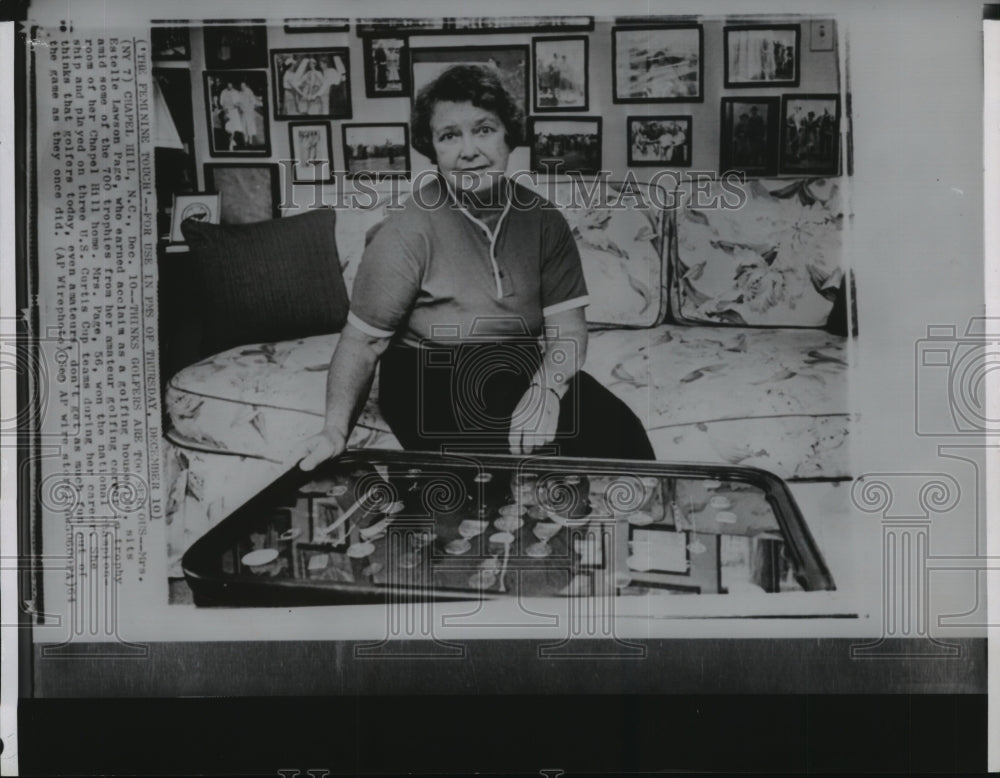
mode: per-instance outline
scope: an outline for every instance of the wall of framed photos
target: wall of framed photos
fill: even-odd
[[[297,160],[282,186],[313,187],[324,181],[318,165],[302,165],[303,154],[328,163],[331,171],[372,171],[409,178],[432,165],[410,147],[407,130],[412,92],[451,61],[483,61],[499,68],[516,90],[525,92],[529,146],[517,148],[511,158],[515,169],[536,169],[547,160],[560,160],[587,175],[597,166],[619,179],[630,169],[639,181],[648,181],[658,170],[741,171],[750,177],[840,174],[840,145],[844,137],[842,86],[834,21],[801,17],[589,19],[588,24],[499,31],[430,29],[359,34],[357,25],[271,24],[238,40],[225,39],[225,28],[191,26],[183,43],[158,60],[154,41],[154,65],[190,71],[197,183],[204,188],[206,164],[276,163],[280,160]],[[242,99],[258,108],[234,146],[224,107]],[[319,94],[308,106],[299,102],[293,84],[310,83]],[[386,44],[393,61],[388,72],[381,39],[396,39]],[[307,189],[295,199],[311,201]],[[382,159],[371,159],[370,151],[377,148]]]

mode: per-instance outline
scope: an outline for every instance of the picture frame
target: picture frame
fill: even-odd
[[[350,32],[350,21],[346,18],[306,18],[284,18],[283,28],[286,33],[293,34]]]
[[[275,163],[203,163],[206,190],[220,193],[220,224],[241,224],[268,220],[280,216],[281,193],[280,188],[279,165]]]
[[[153,26],[150,30],[150,60],[155,61],[189,61],[191,57],[190,30],[188,26],[173,25],[171,26]]]
[[[726,88],[798,87],[800,78],[801,36],[801,24],[776,24],[772,25],[745,25],[724,27],[724,84]]]
[[[574,36],[532,37],[533,112],[538,113],[546,112],[585,111],[589,110],[589,40],[587,36]]]
[[[362,19],[357,22],[356,31],[359,36],[395,34],[403,33],[412,35],[467,34],[499,34],[533,32],[586,32],[594,30],[594,16],[553,16],[465,17],[427,17],[405,18]]]
[[[818,52],[821,51],[832,51],[835,47],[835,34],[836,32],[835,21],[830,19],[810,20],[810,51]]]
[[[333,155],[330,125],[326,122],[290,122],[288,126],[289,134],[289,146],[292,162],[292,183],[296,184],[329,182],[333,177]]]
[[[780,97],[754,96],[750,97],[722,97],[721,102],[720,145],[720,173],[733,172],[751,176],[771,176],[777,174],[778,164]]]
[[[382,180],[388,178],[406,178],[410,177],[409,130],[407,123],[364,123],[348,124],[341,124],[344,164],[347,177],[367,177],[373,180]]]
[[[531,117],[529,121],[530,165],[532,171],[552,175],[576,174],[583,175],[595,175],[600,171],[602,163],[602,117]]]
[[[692,163],[692,115],[646,116],[626,116],[628,149],[627,164],[631,167],[690,167]]]
[[[276,119],[352,119],[350,54],[348,47],[321,47],[319,48],[279,49],[271,50],[271,76],[274,92]]]
[[[366,98],[409,97],[411,92],[410,79],[409,44],[407,36],[373,36],[363,37],[363,59],[365,78]]]
[[[527,44],[506,44],[491,46],[442,47],[411,48],[410,53],[412,94],[414,99],[422,87],[434,79],[450,66],[458,64],[469,64],[490,65],[497,68],[504,85],[521,107],[526,118],[529,112],[529,48]],[[526,121],[521,128],[527,130]]]
[[[213,157],[270,157],[271,150],[269,130],[267,76],[266,71],[242,70],[225,70],[221,71],[205,71],[203,75],[209,155]]]
[[[206,23],[203,29],[203,38],[206,70],[266,68],[267,64],[267,27],[264,23],[241,24]]]
[[[181,229],[182,222],[189,218],[211,224],[219,224],[221,209],[221,195],[217,192],[194,192],[196,193],[174,194],[172,203],[171,222],[169,237],[170,243],[185,243],[185,238]]]
[[[617,104],[626,103],[643,103],[704,102],[704,66],[703,27],[699,23],[678,24],[620,25],[612,28],[613,102]]]
[[[823,176],[840,174],[840,99],[838,94],[787,94],[782,96],[780,155],[779,173]]]

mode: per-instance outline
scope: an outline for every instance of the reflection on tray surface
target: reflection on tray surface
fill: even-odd
[[[227,519],[223,542],[197,553],[210,556],[220,579],[283,582],[390,591],[528,596],[676,593],[770,593],[811,588],[782,529],[795,515],[780,523],[766,490],[743,480],[671,475],[636,475],[573,465],[560,472],[510,458],[510,464],[482,465],[471,458],[440,458],[415,465],[401,461],[332,461],[263,509],[242,510]]]

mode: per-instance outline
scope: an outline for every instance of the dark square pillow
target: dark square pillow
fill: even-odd
[[[350,301],[341,273],[335,238],[335,210],[318,209],[304,214],[261,222],[237,225],[212,225],[190,220],[182,223],[182,231],[191,249],[203,325],[199,359],[238,345],[286,340],[340,331],[345,324]]]

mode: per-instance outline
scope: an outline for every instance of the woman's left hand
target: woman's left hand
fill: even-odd
[[[511,426],[508,440],[511,454],[530,454],[535,449],[545,446],[554,440],[558,426],[560,407],[560,399],[553,390],[533,384],[522,396],[511,417]]]

